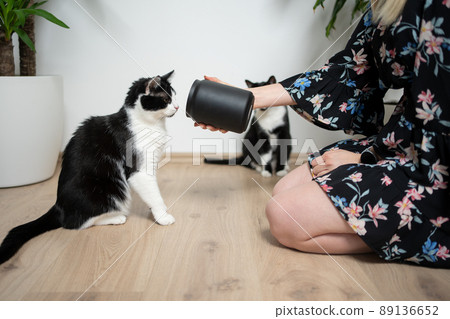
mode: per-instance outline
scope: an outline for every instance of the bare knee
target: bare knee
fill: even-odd
[[[276,201],[276,196],[275,196],[267,203],[265,212],[269,223],[271,234],[280,242],[279,238],[284,234],[283,228],[284,228],[282,220],[283,218],[284,217],[280,215],[283,213]]]
[[[288,174],[277,182],[274,187],[272,191],[272,195],[274,196],[283,191],[286,187],[286,179],[289,174]]]
[[[288,203],[283,202],[275,195],[272,200],[270,200],[266,207],[266,215],[268,219],[271,233],[277,240],[281,244],[287,247],[302,250],[303,244],[310,239],[310,238],[297,220],[295,220],[289,212],[289,207]]]
[[[309,170],[309,164],[304,164],[302,165],[286,175],[286,176],[279,180],[273,189],[272,193],[275,195],[280,193],[291,188],[305,183],[311,181],[311,174]]]

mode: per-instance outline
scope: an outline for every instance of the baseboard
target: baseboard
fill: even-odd
[[[194,159],[194,154],[186,152],[172,152],[170,156],[170,162],[177,163],[181,163],[192,162]],[[291,153],[289,160],[290,165],[300,165],[307,160],[307,154],[301,153]],[[208,155],[208,157],[215,158],[221,158],[238,157],[242,154],[230,153],[224,153],[219,156],[217,155]],[[206,155],[200,154],[201,160],[202,158]],[[199,156],[196,153],[195,156]]]
[[[170,163],[181,163],[192,162],[194,158],[194,154],[189,152],[172,152],[170,155]],[[300,165],[306,160],[308,155],[303,153],[291,153],[289,161],[290,165]],[[236,154],[223,153],[219,158],[229,158],[231,154],[231,156],[235,156],[237,157],[241,155],[240,153]],[[58,164],[62,163],[63,152],[60,152],[58,159]],[[218,155],[211,155],[211,159],[212,157],[218,158]],[[200,155],[203,160],[204,155]]]

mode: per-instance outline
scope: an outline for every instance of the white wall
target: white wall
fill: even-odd
[[[331,14],[333,1],[327,1],[325,10],[319,9],[314,13],[312,9],[315,0],[152,0],[75,0],[48,1],[44,7],[69,25],[71,30],[62,29],[37,17],[37,28],[38,74],[61,74],[64,79],[65,123],[65,143],[82,120],[91,115],[111,114],[120,108],[131,82],[140,77],[163,74],[175,68],[176,74],[173,83],[181,109],[174,117],[168,120],[168,130],[173,139],[171,143],[173,152],[191,152],[193,138],[223,138],[226,152],[229,138],[240,137],[233,133],[224,135],[194,128],[193,122],[183,114],[187,96],[191,83],[205,75],[213,75],[237,86],[245,86],[244,79],[263,81],[273,74],[280,80],[300,72],[319,67],[334,53],[343,48],[352,30],[348,32],[317,61],[313,63],[350,25],[350,13],[352,2],[344,8],[344,13],[337,23],[337,29],[328,40],[325,36],[325,27]],[[305,138],[312,138],[319,147],[343,138],[345,134],[318,129],[291,111],[291,133],[301,147]],[[104,30],[91,19],[81,7],[91,14]],[[115,39],[109,37],[105,30]]]

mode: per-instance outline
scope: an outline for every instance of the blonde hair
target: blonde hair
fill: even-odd
[[[380,23],[383,25],[390,25],[395,22],[402,13],[407,0],[371,0],[372,6],[373,16],[372,21],[375,23]]]

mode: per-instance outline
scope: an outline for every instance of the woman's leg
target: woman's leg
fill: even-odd
[[[279,193],[289,189],[309,182],[312,180],[312,176],[310,172],[309,164],[306,163],[297,168],[290,172],[284,177],[278,181],[273,190],[273,196]]]
[[[306,182],[296,186],[291,186],[294,182],[289,180],[274,191],[275,195],[269,202],[266,208],[266,212],[270,225],[271,232],[278,241],[285,246],[307,252],[319,253],[340,254],[364,253],[372,251],[356,233],[351,228],[348,224],[341,216],[328,197],[316,182],[312,181]],[[298,169],[298,174],[301,176],[303,170]]]

